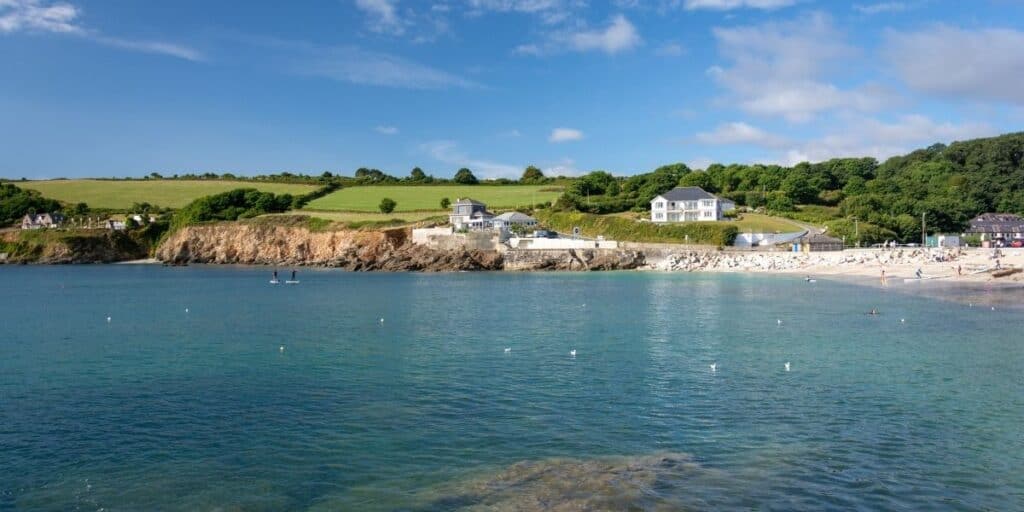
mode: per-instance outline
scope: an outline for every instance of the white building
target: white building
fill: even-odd
[[[534,227],[538,225],[538,222],[533,218],[525,214],[518,212],[506,212],[497,216],[492,219],[492,224],[493,228],[501,230],[510,228],[514,225],[520,225],[526,227]]]
[[[40,214],[27,214],[22,218],[21,229],[25,230],[30,229],[55,228],[60,226],[64,221],[63,215],[56,213],[44,213]]]
[[[461,198],[452,204],[452,212],[449,216],[450,223],[455,230],[466,230],[489,229],[495,216],[486,210],[486,204],[467,198]]]
[[[736,205],[729,200],[730,205],[724,205],[727,201],[721,199],[709,193],[698,187],[677,187],[651,200],[651,220],[658,223],[692,221],[717,221],[723,219],[723,212],[727,211],[724,206],[734,209]]]

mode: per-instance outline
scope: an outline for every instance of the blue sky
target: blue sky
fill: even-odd
[[[362,165],[405,176],[414,165],[442,177],[465,165],[484,177],[516,177],[531,163],[551,174],[571,175],[598,169],[629,175],[679,160],[699,169],[712,162],[789,163],[843,156],[889,156],[934,143],[1018,131],[1024,123],[1024,4],[1020,0],[827,2],[819,0],[325,0],[305,2],[0,0],[0,177],[138,176],[152,172],[351,172]]]

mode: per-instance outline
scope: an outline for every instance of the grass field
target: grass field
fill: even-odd
[[[771,233],[778,232],[785,233],[790,232],[803,231],[803,227],[789,220],[784,218],[752,213],[742,213],[740,220],[730,222],[728,223],[734,225],[739,229],[741,233]]]
[[[449,211],[438,210],[434,211],[396,212],[389,214],[384,214],[377,212],[362,212],[328,211],[304,209],[300,211],[287,212],[288,215],[292,215],[299,214],[322,219],[341,222],[373,222],[399,219],[411,223],[434,217],[447,222]]]
[[[197,181],[175,180],[133,180],[129,181],[85,180],[53,180],[42,181],[14,182],[18,187],[35,190],[50,198],[69,203],[85,202],[92,208],[127,209],[134,203],[148,202],[152,205],[163,207],[180,208],[197,198],[238,188],[254,188],[264,191],[278,193],[303,194],[315,190],[315,186],[310,185],[208,180]]]
[[[453,202],[458,198],[470,198],[486,203],[489,209],[523,207],[556,199],[562,192],[549,186],[511,185],[507,186],[489,186],[446,185],[442,186],[371,186],[346,188],[311,202],[306,208],[317,210],[336,210],[360,212],[376,212],[382,198],[389,197],[398,203],[395,212],[404,212],[428,210],[439,210],[441,198],[447,197]]]

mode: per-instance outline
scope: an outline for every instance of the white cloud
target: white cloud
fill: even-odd
[[[378,133],[389,136],[393,135],[397,135],[399,133],[399,129],[397,127],[384,125],[379,125],[375,127],[375,131]]]
[[[422,144],[420,148],[432,157],[440,162],[458,167],[466,167],[472,170],[477,177],[491,179],[500,178],[517,179],[521,176],[524,166],[507,164],[493,161],[476,159],[469,156],[459,149],[455,141],[440,140]]]
[[[666,43],[656,49],[654,54],[664,57],[677,57],[682,56],[685,52],[685,48],[677,43]]]
[[[203,61],[203,54],[196,50],[182,45],[166,42],[135,40],[105,35],[93,30],[89,30],[77,23],[82,10],[66,2],[46,2],[42,0],[0,0],[0,33],[33,32],[45,32],[77,36],[98,43],[113,47],[142,52],[172,56],[193,61]]]
[[[467,0],[467,5],[470,9],[469,15],[479,15],[486,11],[499,12],[511,12],[527,14],[538,16],[543,23],[551,25],[563,22],[571,18],[573,10],[586,5],[578,0]]]
[[[860,4],[856,4],[852,7],[857,11],[863,14],[871,15],[886,12],[895,12],[905,10],[908,6],[902,2],[882,2],[880,3],[868,4],[864,5]]]
[[[570,128],[554,128],[551,133],[548,140],[553,143],[557,143],[582,140],[584,136],[583,132],[579,130]]]
[[[621,15],[613,16],[606,28],[592,29],[582,28],[578,26],[557,29],[547,34],[545,42],[524,44],[515,47],[513,53],[519,55],[528,55],[537,56],[575,51],[581,52],[594,51],[601,51],[608,54],[615,54],[632,49],[641,44],[642,40],[636,28],[628,19]]]
[[[695,170],[705,170],[711,165],[717,161],[709,157],[696,157],[686,162],[686,164],[690,169]]]
[[[790,6],[795,4],[797,0],[685,0],[684,5],[685,9],[690,10],[704,9],[721,10],[729,10],[741,8],[750,8],[767,10]]]
[[[886,31],[882,53],[896,72],[911,89],[922,92],[968,100],[997,101],[1024,103],[1024,31],[994,28],[969,30],[940,24],[915,32]]]
[[[731,122],[718,125],[713,131],[698,133],[695,137],[696,141],[704,144],[721,145],[751,144],[764,147],[778,147],[786,143],[785,138],[767,132],[759,128],[743,122]]]
[[[789,148],[777,162],[788,166],[804,161],[817,162],[833,158],[870,156],[881,160],[939,142],[948,143],[954,141],[994,135],[998,130],[987,123],[969,122],[957,124],[949,122],[937,122],[923,115],[905,115],[892,122],[858,116],[848,116],[841,120],[843,131],[834,131],[819,138],[807,141]]]
[[[74,22],[81,15],[78,8],[68,3],[60,2],[45,4],[40,0],[0,0],[0,32],[15,32],[23,30],[64,33],[83,34],[84,30]]]
[[[357,8],[367,13],[370,18],[368,26],[374,32],[397,35],[401,35],[405,30],[405,25],[404,21],[400,19],[396,11],[396,0],[355,0],[355,4]]]
[[[823,75],[838,63],[847,61],[857,55],[856,50],[845,44],[827,14],[816,13],[788,22],[770,22],[760,25],[713,29],[721,54],[732,62],[728,67],[714,66],[707,73],[730,94],[729,102],[748,112],[760,115],[779,116],[794,122],[807,122],[822,112],[835,109],[874,110],[890,101],[889,94],[881,87],[869,85],[850,90],[841,88],[824,80]]]
[[[585,173],[577,167],[575,161],[569,158],[564,158],[557,162],[541,166],[543,174],[549,177],[564,176],[569,177],[580,176]]]
[[[367,85],[414,89],[472,88],[479,87],[479,84],[447,72],[397,56],[384,53],[368,51],[355,47],[321,47],[303,43],[277,42],[272,45],[291,50],[290,56],[282,58],[294,73],[323,77],[346,82]]]
[[[571,35],[569,42],[575,50],[582,51],[599,50],[609,54],[631,49],[640,44],[641,40],[633,24],[621,15],[617,15],[611,21],[610,25],[604,29],[579,32]]]

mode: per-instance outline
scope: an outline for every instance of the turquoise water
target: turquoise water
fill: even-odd
[[[93,266],[87,267],[0,267],[0,510],[431,510],[571,507],[656,510],[701,509],[1024,510],[1024,312],[1004,307],[996,309],[843,284],[788,277],[635,273],[561,274],[372,274],[303,270],[299,286],[271,286],[267,269],[208,267]]]

